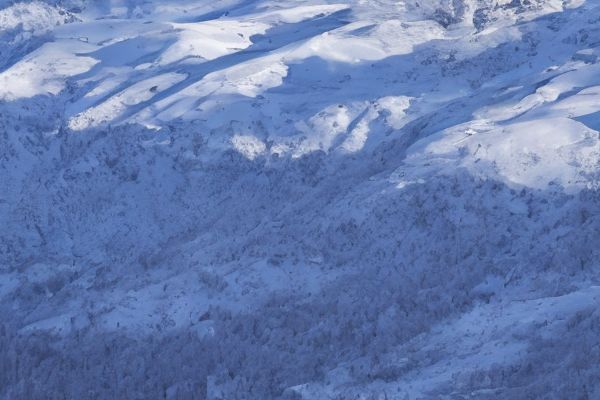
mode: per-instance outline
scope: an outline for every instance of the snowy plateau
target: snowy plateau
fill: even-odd
[[[0,399],[15,400],[196,400],[333,400],[600,399],[600,0],[0,0]]]

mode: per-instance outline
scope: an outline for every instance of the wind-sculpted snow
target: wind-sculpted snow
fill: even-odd
[[[0,1],[0,360],[0,397],[8,399],[546,399],[599,399],[600,212],[599,181],[600,6],[590,0],[254,1]]]

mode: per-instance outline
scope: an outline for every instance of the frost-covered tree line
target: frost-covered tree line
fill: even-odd
[[[231,119],[213,129],[207,121],[168,121],[158,128],[106,123],[81,131],[69,131],[67,115],[94,89],[82,76],[66,79],[61,93],[0,102],[0,319],[0,398],[15,399],[355,399],[414,399],[409,384],[427,382],[426,399],[572,399],[600,399],[597,295],[600,216],[599,176],[585,163],[597,156],[597,131],[582,123],[586,138],[541,155],[531,152],[512,176],[492,158],[479,158],[465,142],[494,137],[496,130],[463,130],[463,136],[446,152],[413,164],[405,157],[419,140],[449,135],[445,130],[476,118],[498,118],[496,128],[508,127],[528,105],[576,98],[582,88],[559,79],[580,67],[590,97],[594,94],[594,52],[578,52],[596,46],[597,20],[575,7],[525,23],[523,15],[554,2],[538,0],[404,1],[413,20],[432,19],[453,35],[465,27],[474,28],[459,45],[444,47],[451,36],[415,46],[415,52],[351,66],[311,60],[287,65],[287,82],[250,100],[228,96]],[[343,110],[366,103],[363,116],[373,114],[373,120],[356,119],[340,137],[344,140],[358,125],[370,131],[364,147],[351,154],[341,147],[294,153],[294,140],[288,153],[271,150],[286,142],[285,132],[266,132],[269,106],[287,96],[304,99],[281,104],[300,108],[287,113],[280,127],[310,120],[313,88],[324,91],[328,109]],[[0,32],[0,72],[54,38],[50,32],[55,25],[75,21],[87,7],[104,7],[108,2],[69,1],[25,2],[45,18],[30,18]],[[541,188],[509,181],[535,169],[545,157],[578,171],[576,186],[562,187],[558,179]],[[375,85],[388,94],[432,92],[433,104],[425,97],[405,100],[411,120],[397,129],[385,124],[392,109],[374,111],[383,93],[350,91]],[[136,18],[153,9],[155,2],[117,1],[111,18]],[[238,128],[255,135],[263,150],[250,157],[232,145]],[[371,23],[340,36],[373,43]],[[244,122],[236,119],[245,105],[255,113]],[[444,87],[435,82],[450,82],[452,98],[442,100]],[[384,84],[370,77],[389,74],[398,80]],[[388,12],[389,2],[372,2],[368,5]],[[486,27],[506,17],[507,35],[501,23],[486,32]],[[318,120],[339,129],[339,121]],[[560,167],[544,173],[563,176]],[[471,170],[460,162],[472,159]]]
[[[202,153],[203,137],[175,125],[157,135],[138,128],[116,128],[82,136],[60,133],[56,136],[4,134],[3,165],[9,168],[38,153],[53,152],[11,187],[18,199],[2,232],[3,272],[24,272],[18,287],[2,304],[6,316],[14,306],[40,314],[45,307],[58,306],[82,290],[77,283],[92,271],[86,322],[61,335],[40,331],[24,331],[19,328],[35,318],[23,314],[3,320],[0,331],[0,387],[5,398],[151,398],[198,399],[295,398],[291,387],[310,381],[328,381],[328,371],[349,362],[353,382],[391,381],[444,355],[432,351],[424,361],[422,348],[406,348],[407,361],[397,366],[383,361],[380,356],[429,331],[437,322],[499,299],[503,292],[522,289],[540,296],[561,296],[581,283],[597,280],[600,197],[595,187],[570,195],[557,186],[546,190],[510,188],[503,183],[462,172],[437,176],[397,191],[386,182],[361,179],[392,167],[395,159],[382,149],[359,157],[329,156],[321,152],[297,159],[259,158],[251,162],[233,151],[202,159],[192,156],[194,149]],[[300,296],[276,292],[252,312],[235,312],[217,302],[188,326],[174,328],[167,317],[150,334],[133,337],[118,331],[105,333],[95,323],[94,297],[110,296],[110,289],[124,276],[144,278],[146,272],[160,269],[182,271],[195,268],[182,254],[188,240],[204,247],[203,263],[214,266],[211,272],[199,271],[197,284],[216,297],[229,286],[219,272],[219,266],[233,263],[242,268],[251,260],[267,258],[273,267],[288,261],[300,270],[311,263],[327,273],[341,272],[342,278],[326,284],[322,290]],[[501,365],[454,378],[465,395],[479,389],[496,388],[470,398],[540,398],[552,381],[554,398],[592,398],[597,391],[598,316],[594,308],[571,316],[561,337],[543,335],[543,330],[529,332],[529,352],[522,362],[509,366]],[[27,272],[41,257],[51,264],[67,264],[45,280],[28,281]]]

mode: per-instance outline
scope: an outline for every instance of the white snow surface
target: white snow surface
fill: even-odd
[[[0,312],[0,398],[13,399],[508,399],[600,399],[600,195],[600,3],[592,0],[221,0],[0,1]]]

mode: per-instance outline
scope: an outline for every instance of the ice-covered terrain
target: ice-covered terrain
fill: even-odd
[[[0,1],[0,399],[374,399],[600,399],[600,2],[593,0],[93,0]]]

